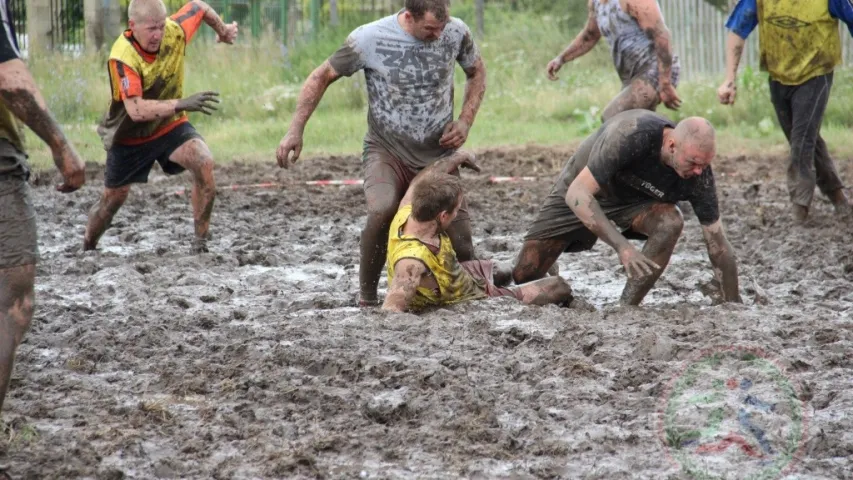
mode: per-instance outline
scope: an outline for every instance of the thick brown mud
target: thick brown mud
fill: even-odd
[[[691,213],[671,264],[640,309],[616,306],[625,279],[615,254],[601,242],[590,252],[560,257],[561,274],[596,310],[526,307],[501,298],[422,314],[392,315],[354,308],[360,230],[366,217],[359,186],[309,187],[304,180],[359,178],[360,164],[354,156],[307,159],[288,172],[260,164],[224,166],[216,172],[220,190],[215,208],[209,254],[189,255],[192,226],[188,198],[174,192],[190,186],[188,175],[168,179],[157,172],[149,184],[135,189],[96,252],[80,253],[87,208],[97,199],[103,174],[93,166],[88,187],[67,197],[49,189],[50,174],[40,177],[32,193],[39,217],[41,260],[38,268],[36,317],[19,353],[0,438],[0,461],[15,478],[602,478],[686,478],[704,473],[738,479],[744,471],[765,472],[775,460],[789,469],[769,477],[848,479],[853,467],[853,224],[834,216],[830,205],[819,196],[809,225],[793,227],[789,219],[782,158],[720,158],[715,166],[725,227],[738,256],[744,305],[719,305],[699,225]],[[520,248],[522,238],[570,148],[521,147],[480,152],[481,175],[465,175],[478,255],[509,263]],[[709,391],[724,384],[684,380],[703,353],[733,346],[761,350],[782,375],[758,374],[722,361],[711,366],[732,394],[759,385],[714,411]],[[537,181],[491,185],[488,175],[540,177]],[[700,438],[678,438],[679,424],[696,420]],[[229,189],[229,185],[283,182],[287,188]],[[666,412],[687,391],[697,390],[677,416]],[[853,161],[839,160],[843,178],[853,183]]]

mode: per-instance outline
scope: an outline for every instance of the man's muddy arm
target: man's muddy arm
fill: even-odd
[[[746,40],[735,32],[729,31],[726,43],[726,55],[725,78],[722,85],[718,88],[718,97],[721,103],[726,104],[734,104],[736,96],[736,84],[737,72],[742,56]]]
[[[719,220],[710,225],[702,227],[703,235],[707,246],[709,257],[713,267],[715,276],[720,283],[723,297],[726,302],[731,302],[742,303],[739,291],[739,285],[737,264],[733,249],[725,234],[721,221]]]
[[[599,203],[594,196],[601,188],[587,167],[585,167],[570,185],[566,195],[566,202],[569,207],[587,228],[618,252],[631,247],[628,241],[612,224],[607,218]]]
[[[201,0],[193,0],[194,3],[200,7],[204,12],[203,21],[209,26],[218,34],[222,35],[225,31],[225,23],[213,8],[205,2]]]
[[[48,145],[51,150],[57,169],[63,174],[69,187],[75,189],[82,185],[85,179],[83,163],[72,146],[68,141],[57,122],[47,107],[45,101],[32,76],[23,61],[16,59],[0,63],[0,98],[13,114],[26,124],[32,131]]]
[[[395,312],[404,312],[409,306],[417,291],[417,289],[427,271],[426,266],[421,262],[414,259],[405,258],[398,261],[395,266],[395,275],[391,282],[389,289],[382,307],[383,310]]]
[[[313,71],[303,85],[297,100],[297,107],[287,131],[282,139],[276,152],[277,164],[282,168],[287,168],[298,160],[302,150],[304,130],[308,120],[317,107],[329,85],[338,80],[341,76],[331,64],[328,59]]]
[[[177,113],[177,104],[178,100],[147,100],[140,97],[129,97],[123,101],[124,105],[129,117],[135,122],[139,123],[164,119],[172,116]]]
[[[640,27],[653,43],[658,62],[658,74],[660,86],[671,84],[673,58],[670,32],[665,23],[656,0],[628,0],[628,13],[637,20]]]
[[[486,67],[481,57],[470,67],[464,70],[467,78],[465,88],[462,108],[460,113],[459,120],[464,122],[470,127],[473,123],[483,100],[486,88]]]
[[[144,122],[161,120],[182,112],[200,112],[210,115],[217,109],[214,104],[219,102],[217,92],[208,91],[195,94],[183,99],[163,100],[148,100],[138,96],[126,98],[123,102],[129,117],[135,122]]]
[[[555,58],[560,64],[564,64],[582,56],[590,51],[597,43],[601,37],[601,33],[596,18],[595,10],[591,0],[588,3],[588,18],[584,27],[581,31],[566,48]]]
[[[312,72],[304,83],[297,100],[297,107],[288,129],[288,133],[292,132],[297,133],[301,136],[304,132],[307,122],[317,107],[329,85],[333,83],[341,77],[334,69],[328,60],[327,60]]]

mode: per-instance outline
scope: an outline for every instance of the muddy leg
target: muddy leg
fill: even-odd
[[[110,226],[115,215],[127,199],[130,189],[130,185],[114,188],[105,188],[101,197],[97,203],[90,209],[88,221],[84,235],[84,250],[94,250],[97,246],[98,241],[106,230]]]
[[[639,78],[632,81],[630,85],[621,91],[605,108],[602,114],[602,121],[606,121],[613,116],[621,112],[633,109],[645,109],[654,111],[659,103],[659,96],[654,86],[645,80]]]
[[[523,245],[512,271],[512,278],[517,285],[544,278],[561,253],[565,250],[571,241],[564,239],[549,239],[547,240],[526,240]]]
[[[359,275],[360,291],[359,298],[362,304],[378,304],[377,286],[386,261],[388,237],[390,225],[397,211],[399,203],[402,197],[402,188],[386,183],[382,183],[369,186],[365,191],[368,213],[366,224],[361,236]]]
[[[628,305],[639,305],[666,268],[682,231],[684,222],[681,212],[674,204],[659,203],[654,205],[633,220],[632,229],[637,232],[645,234],[649,237],[641,253],[661,267],[648,276],[628,280],[621,296],[621,303]]]
[[[0,413],[2,413],[2,407],[7,391],[13,368],[16,350],[29,326],[33,316],[35,265],[26,265],[0,270]]]
[[[200,138],[195,138],[188,141],[172,153],[169,160],[183,167],[192,173],[194,182],[191,199],[194,218],[195,238],[192,249],[196,253],[207,252],[206,241],[208,237],[211,216],[216,194],[215,180],[213,175],[214,165],[212,155],[207,145]]]
[[[476,259],[472,238],[472,229],[469,216],[466,210],[460,210],[460,212],[455,220],[451,224],[447,231],[454,249],[457,255],[457,259],[461,262],[468,261]],[[465,203],[462,207],[465,208]]]
[[[522,302],[526,304],[539,305],[556,304],[567,308],[574,298],[569,284],[562,277],[549,277],[532,282],[517,287],[520,291],[522,295]]]

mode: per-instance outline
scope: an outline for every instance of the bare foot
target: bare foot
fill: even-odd
[[[808,218],[809,208],[807,207],[795,204],[792,204],[791,211],[794,224],[799,225],[803,225]]]
[[[835,209],[836,214],[844,216],[853,213],[853,205],[843,188],[841,188],[830,194],[829,198]]]

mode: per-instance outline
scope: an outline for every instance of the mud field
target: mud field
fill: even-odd
[[[42,261],[38,270],[36,319],[19,352],[0,440],[0,465],[7,465],[14,478],[586,478],[850,478],[853,467],[853,251],[851,219],[840,220],[819,196],[809,225],[790,227],[782,158],[720,158],[715,166],[725,226],[738,255],[744,305],[718,305],[700,228],[691,211],[674,259],[641,309],[616,306],[624,279],[615,254],[601,242],[590,252],[560,257],[561,273],[596,310],[525,307],[503,298],[421,314],[389,315],[352,306],[357,286],[358,236],[365,219],[361,187],[307,187],[301,180],[359,177],[357,157],[312,158],[285,172],[269,164],[220,167],[218,185],[285,182],[287,189],[221,190],[214,214],[211,254],[188,255],[192,226],[188,199],[174,193],[190,184],[188,176],[167,179],[158,173],[134,192],[96,254],[79,252],[87,208],[97,199],[103,173],[92,166],[90,184],[80,193],[65,197],[48,188],[49,175],[35,180],[34,198],[39,215]],[[520,247],[522,236],[570,149],[519,148],[480,152],[481,175],[465,173],[478,255],[509,263]],[[705,351],[725,352],[727,347],[756,349],[767,360],[763,371],[749,354],[703,363]],[[539,181],[490,185],[487,175],[534,175]],[[844,180],[853,184],[853,161],[839,161]]]

